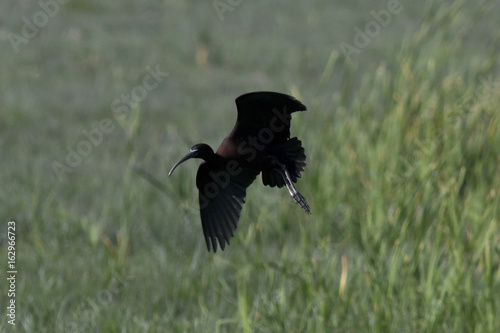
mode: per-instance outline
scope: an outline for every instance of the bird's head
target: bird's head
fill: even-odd
[[[168,175],[170,176],[177,167],[178,166],[182,163],[189,159],[194,158],[199,158],[204,160],[207,161],[214,153],[213,149],[208,145],[203,143],[199,143],[190,148],[190,150],[188,154],[181,159],[173,166]]]

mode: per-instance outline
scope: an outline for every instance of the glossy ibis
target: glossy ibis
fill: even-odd
[[[290,130],[291,112],[307,110],[305,106],[295,98],[284,94],[273,92],[252,92],[240,96],[235,100],[238,114],[236,123],[232,131],[224,140],[215,153],[209,145],[202,143],[194,145],[188,154],[176,163],[169,172],[169,177],[177,166],[190,158],[199,158],[204,160],[197,172],[196,183],[199,193],[200,211],[202,226],[208,250],[212,247],[215,253],[217,249],[217,239],[223,251],[234,235],[246,196],[246,189],[262,171],[262,184],[282,188],[285,184],[294,201],[310,215],[310,209],[305,199],[297,190],[294,185],[306,165],[306,157],[300,140],[295,137],[290,139]]]

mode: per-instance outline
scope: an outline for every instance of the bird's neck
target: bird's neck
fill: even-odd
[[[214,165],[222,165],[225,163],[226,159],[216,153],[214,153],[207,156],[204,156],[206,157],[202,159],[209,164]]]

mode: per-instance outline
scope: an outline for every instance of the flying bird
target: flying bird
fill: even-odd
[[[280,188],[286,186],[292,199],[310,215],[310,208],[305,199],[294,186],[306,165],[306,158],[302,142],[296,137],[290,138],[290,129],[291,113],[298,111],[307,111],[306,106],[293,97],[282,93],[261,91],[248,93],[240,96],[235,100],[238,113],[236,123],[231,133],[226,137],[215,153],[209,145],[202,143],[194,145],[186,156],[179,160],[170,170],[169,175],[182,163],[191,158],[198,158],[205,161],[199,166],[196,178],[196,185],[199,191],[200,213],[203,231],[208,251],[217,251],[217,241],[223,251],[235,233],[246,196],[246,189],[261,172],[264,185]]]

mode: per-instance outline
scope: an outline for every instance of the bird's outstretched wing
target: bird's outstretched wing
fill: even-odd
[[[235,101],[237,106],[238,114],[237,121],[232,133],[235,138],[244,140],[250,136],[255,136],[260,134],[269,136],[272,133],[272,144],[285,142],[290,136],[290,127],[291,113],[298,111],[303,111],[307,110],[306,106],[292,96],[280,93],[263,91],[261,92],[252,92],[239,96]]]
[[[222,250],[225,250],[226,242],[228,245],[236,230],[246,196],[246,189],[256,178],[260,171],[246,168],[235,168],[238,172],[228,172],[226,166],[214,166],[207,163],[200,164],[197,176],[197,186],[199,190],[199,195],[200,213],[203,231],[208,251],[212,248],[215,253],[217,249],[217,240]]]

